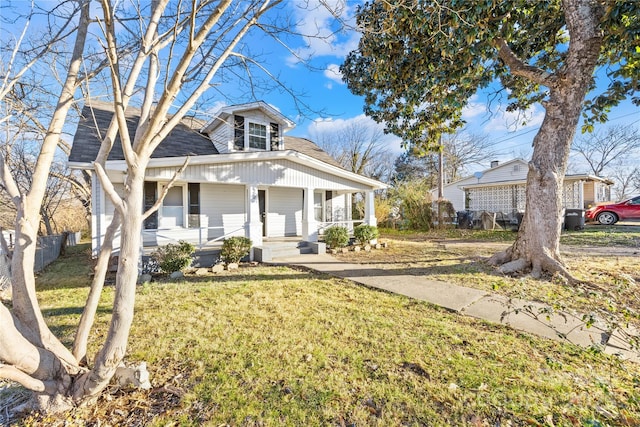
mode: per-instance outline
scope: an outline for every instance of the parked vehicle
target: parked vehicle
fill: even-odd
[[[597,205],[592,207],[586,211],[586,219],[589,221],[596,221],[603,225],[611,225],[621,220],[640,220],[640,195],[621,202]]]

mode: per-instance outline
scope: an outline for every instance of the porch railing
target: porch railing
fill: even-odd
[[[321,222],[317,223],[319,235],[323,235],[326,229],[335,226],[339,226],[347,228],[348,232],[353,234],[353,229],[358,225],[362,224],[366,221],[362,220],[347,220],[343,221]]]
[[[165,245],[170,243],[174,244],[181,240],[186,241],[195,245],[200,249],[220,243],[225,239],[232,236],[244,235],[245,230],[244,226],[225,233],[225,227],[220,226],[216,227],[180,228],[144,229],[142,232],[142,241],[143,247],[153,247]],[[209,238],[210,235],[215,237]]]

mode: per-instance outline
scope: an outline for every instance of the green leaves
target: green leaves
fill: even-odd
[[[547,98],[548,88],[516,75],[499,59],[495,41],[499,38],[505,40],[515,56],[526,64],[551,74],[561,73],[566,63],[569,41],[562,2],[558,0],[465,1],[461,0],[441,0],[435,3],[407,0],[393,3],[372,1],[359,8],[358,23],[364,28],[358,49],[349,54],[341,68],[345,81],[352,92],[365,97],[365,112],[377,121],[385,123],[387,130],[402,137],[412,145],[429,144],[424,133],[450,132],[462,125],[461,112],[471,95],[498,79],[508,91],[509,109],[524,109]],[[605,35],[600,64],[611,66],[611,84],[585,104],[584,115],[587,120],[587,127],[598,121],[606,120],[609,109],[627,97],[640,102],[633,94],[639,92],[640,46],[640,2],[613,1],[606,3],[608,8],[602,21],[602,30]]]

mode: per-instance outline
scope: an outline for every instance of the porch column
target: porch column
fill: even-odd
[[[304,188],[303,214],[302,231],[304,241],[314,242],[318,242],[318,230],[317,223],[315,219],[314,208],[314,188]]]
[[[261,246],[263,242],[262,229],[262,224],[260,216],[260,211],[258,189],[257,185],[253,184],[246,185],[247,204],[246,202],[247,210],[246,235],[252,242],[253,246]]]
[[[375,215],[374,200],[374,191],[365,191],[365,208],[364,223],[373,226],[377,226],[377,220]]]

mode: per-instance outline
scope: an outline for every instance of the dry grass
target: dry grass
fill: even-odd
[[[475,425],[637,425],[640,421],[640,395],[637,388],[640,367],[623,363],[600,353],[523,334],[510,329],[457,315],[404,297],[368,289],[349,282],[288,268],[259,266],[211,277],[189,277],[179,282],[158,281],[138,288],[135,317],[127,359],[149,361],[153,388],[150,392],[110,389],[95,406],[52,417],[30,416],[21,421],[26,425],[243,425],[247,426],[314,425]],[[69,268],[51,268],[41,275],[38,295],[48,321],[55,331],[70,341],[87,291],[79,282],[88,283],[86,258],[72,255],[60,262]],[[106,333],[113,288],[105,288],[89,352],[94,353]],[[410,265],[441,258],[441,275],[455,265],[453,259],[445,260],[446,251],[418,254],[418,246],[410,246],[412,254],[402,261]],[[402,254],[400,242],[384,253],[398,261]]]
[[[369,264],[373,268],[382,268],[404,274],[425,276],[450,283],[499,293],[509,297],[542,302],[558,310],[570,310],[598,319],[612,329],[629,325],[640,326],[640,262],[635,248],[620,248],[615,255],[604,255],[609,249],[600,249],[600,253],[592,254],[592,250],[569,246],[563,254],[566,263],[575,276],[586,283],[581,286],[569,286],[560,277],[549,277],[544,280],[535,280],[528,277],[514,277],[505,275],[485,262],[489,256],[507,247],[509,243],[450,239],[419,240],[413,235],[407,240],[401,240],[395,235],[393,239],[383,238],[390,244],[385,250],[366,252],[350,252],[336,256],[343,261]]]

